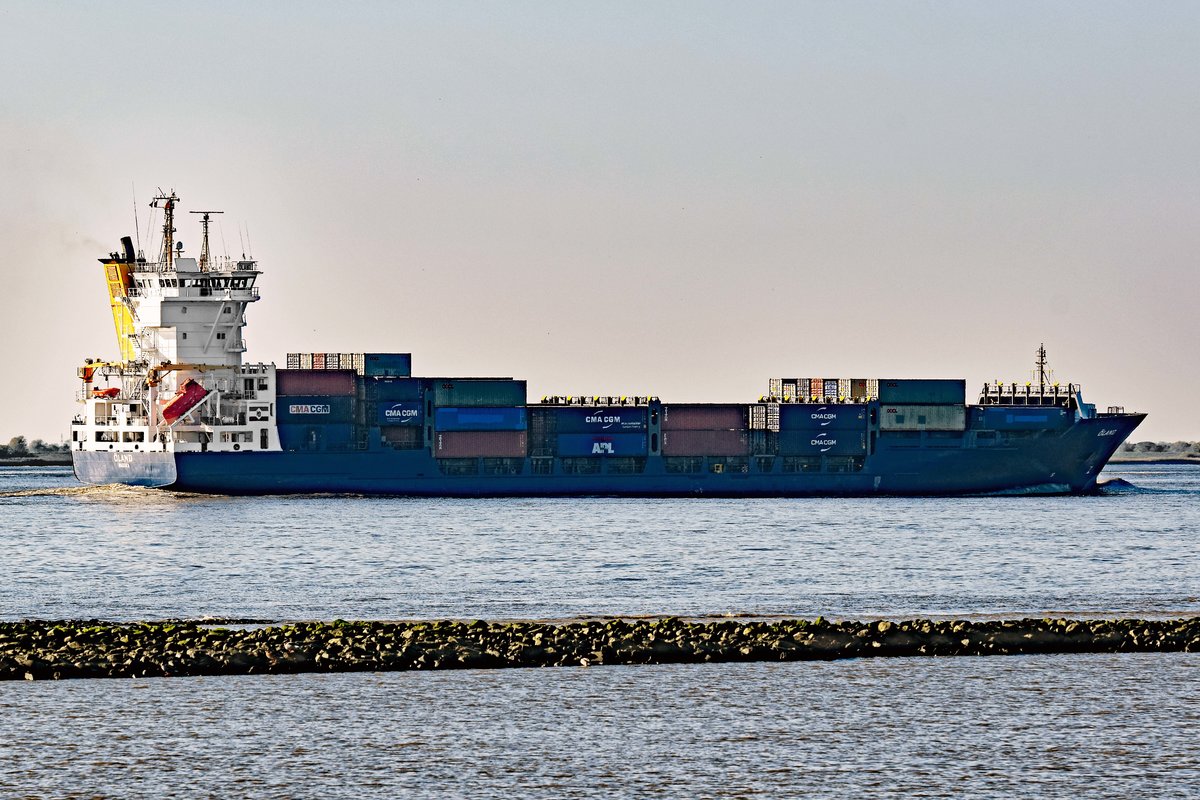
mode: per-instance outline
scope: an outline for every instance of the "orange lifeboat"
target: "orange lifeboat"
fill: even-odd
[[[193,379],[187,379],[178,390],[174,397],[165,404],[162,411],[163,420],[168,423],[172,423],[181,417],[198,404],[209,392]]]
[[[105,398],[109,399],[117,397],[120,393],[120,389],[116,387],[111,387],[104,389],[93,389],[92,392],[93,397],[100,398]]]

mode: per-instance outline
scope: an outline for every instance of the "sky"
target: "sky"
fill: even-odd
[[[1045,342],[1057,380],[1082,383],[1087,401],[1150,412],[1133,440],[1200,440],[1200,271],[1200,3],[870,3],[538,2],[93,4],[9,1],[0,6],[0,240],[3,244],[5,375],[0,401],[0,442],[18,434],[59,442],[68,432],[81,360],[117,354],[99,259],[134,231],[135,201],[145,250],[148,202],[158,187],[179,193],[182,210],[221,209],[213,250],[238,256],[245,246],[262,265],[262,299],[248,311],[248,358],[282,365],[287,351],[412,352],[417,375],[511,375],[528,379],[531,398],[549,394],[655,394],[668,401],[754,401],[773,377],[966,377],[970,395],[986,380],[1028,381],[1036,347]],[[183,213],[176,227],[188,253],[199,253],[198,218]]]

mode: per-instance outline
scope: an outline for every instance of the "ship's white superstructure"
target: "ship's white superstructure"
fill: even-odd
[[[244,364],[246,309],[260,297],[256,282],[261,273],[255,260],[210,257],[208,229],[212,212],[204,212],[201,258],[184,257],[182,244],[175,244],[174,216],[178,198],[173,194],[158,196],[152,206],[163,211],[162,246],[157,261],[147,261],[125,236],[122,250],[100,261],[104,265],[121,359],[88,362],[78,371],[83,384],[79,398],[85,409],[72,426],[72,447],[78,451],[149,452],[280,450],[275,423],[275,366],[271,364]]]

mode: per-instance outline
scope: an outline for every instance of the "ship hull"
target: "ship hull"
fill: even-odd
[[[176,455],[168,452],[127,452],[74,450],[72,454],[73,470],[77,479],[84,483],[97,485],[118,484],[155,488],[169,487],[177,483]]]
[[[76,475],[87,482],[166,487],[181,491],[238,495],[317,493],[440,497],[571,496],[678,497],[926,496],[1000,494],[1081,494],[1093,491],[1101,468],[1145,415],[1131,414],[1078,420],[1068,429],[981,445],[978,439],[891,439],[883,435],[860,471],[783,473],[777,458],[770,471],[763,471],[754,457],[746,472],[669,473],[663,458],[648,457],[644,471],[633,474],[534,474],[528,459],[516,475],[445,475],[428,451],[277,452],[133,454],[137,466],[113,460],[112,454],[76,454],[101,458],[76,458]]]

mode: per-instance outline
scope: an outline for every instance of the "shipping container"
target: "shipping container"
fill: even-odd
[[[557,436],[557,455],[564,457],[603,456],[642,456],[647,454],[647,435],[643,433],[568,433]]]
[[[318,370],[324,370],[326,363],[326,353],[312,353],[312,368]]]
[[[585,407],[563,406],[564,407],[550,407],[558,433],[597,433],[642,432],[647,430],[647,409],[643,407]]]
[[[285,395],[277,397],[277,419],[280,424],[298,424],[321,425],[352,423],[354,419],[355,398],[351,396],[309,395]]]
[[[424,422],[423,409],[423,403],[418,400],[404,400],[400,401],[383,401],[377,403],[374,417],[377,425],[384,426],[399,426],[420,427]]]
[[[836,430],[863,430],[866,426],[866,406],[858,404],[816,404],[806,403],[780,405],[780,431],[825,429]]]
[[[349,450],[355,448],[355,427],[348,423],[334,425],[282,424],[277,427],[282,449],[290,451],[299,451]]]
[[[311,370],[276,370],[277,395],[354,395],[356,391],[356,375],[351,371],[334,370],[330,371],[315,369]]]
[[[913,405],[881,404],[880,429],[884,431],[963,431],[966,426],[966,408],[960,405]]]
[[[420,379],[412,378],[364,377],[365,392],[368,399],[382,401],[409,400],[420,400],[423,396],[423,383]]]
[[[827,398],[834,398],[838,397],[839,380],[835,379],[825,379],[823,383],[823,396]]]
[[[783,456],[808,455],[863,455],[866,451],[866,431],[828,430],[781,431],[778,435],[778,453]]]
[[[781,394],[779,396],[785,402],[795,402],[798,398],[798,382],[794,379],[788,380],[784,379],[781,384]]]
[[[455,431],[436,433],[434,439],[434,451],[436,456],[446,458],[502,457],[525,458],[527,451],[527,435],[525,431]]]
[[[286,369],[301,369],[300,360],[301,354],[297,353],[288,353],[286,357]]]
[[[851,383],[850,379],[839,379],[838,382],[837,397],[843,399],[847,399],[851,397]]]
[[[367,376],[377,376],[406,377],[411,375],[411,353],[364,353],[362,357],[362,366],[363,374]]]
[[[867,379],[851,379],[850,397],[857,400],[862,400],[868,398]]]
[[[1059,430],[1068,427],[1072,418],[1065,409],[1050,407],[1019,407],[989,406],[973,410],[982,417],[978,427],[991,430],[1010,431]]]
[[[878,399],[879,395],[879,379],[867,379],[866,384],[867,392],[866,396],[870,399]]]
[[[309,370],[313,369],[313,353],[301,353],[299,356],[299,369],[304,370]]]
[[[337,369],[341,369],[340,360],[340,353],[324,353],[324,366],[326,370]]]
[[[747,405],[739,404],[671,404],[662,406],[661,426],[663,431],[704,430],[747,430],[749,421]]]
[[[455,378],[442,378],[433,380],[435,406],[522,406],[526,404],[526,380],[475,378],[461,379]]]
[[[809,398],[819,398],[824,396],[824,380],[821,378],[810,378],[809,383]]]
[[[879,400],[883,403],[918,404],[965,404],[965,379],[879,379]]]
[[[424,431],[422,426],[395,426],[381,427],[380,431],[381,437],[381,444],[400,450],[418,450],[424,448]]]
[[[526,409],[522,407],[496,407],[473,406],[469,407],[439,407],[435,409],[434,423],[436,431],[515,431],[527,429]]]
[[[664,430],[662,434],[662,455],[667,456],[734,456],[749,455],[750,449],[748,430],[714,430],[678,429],[676,430]]]

